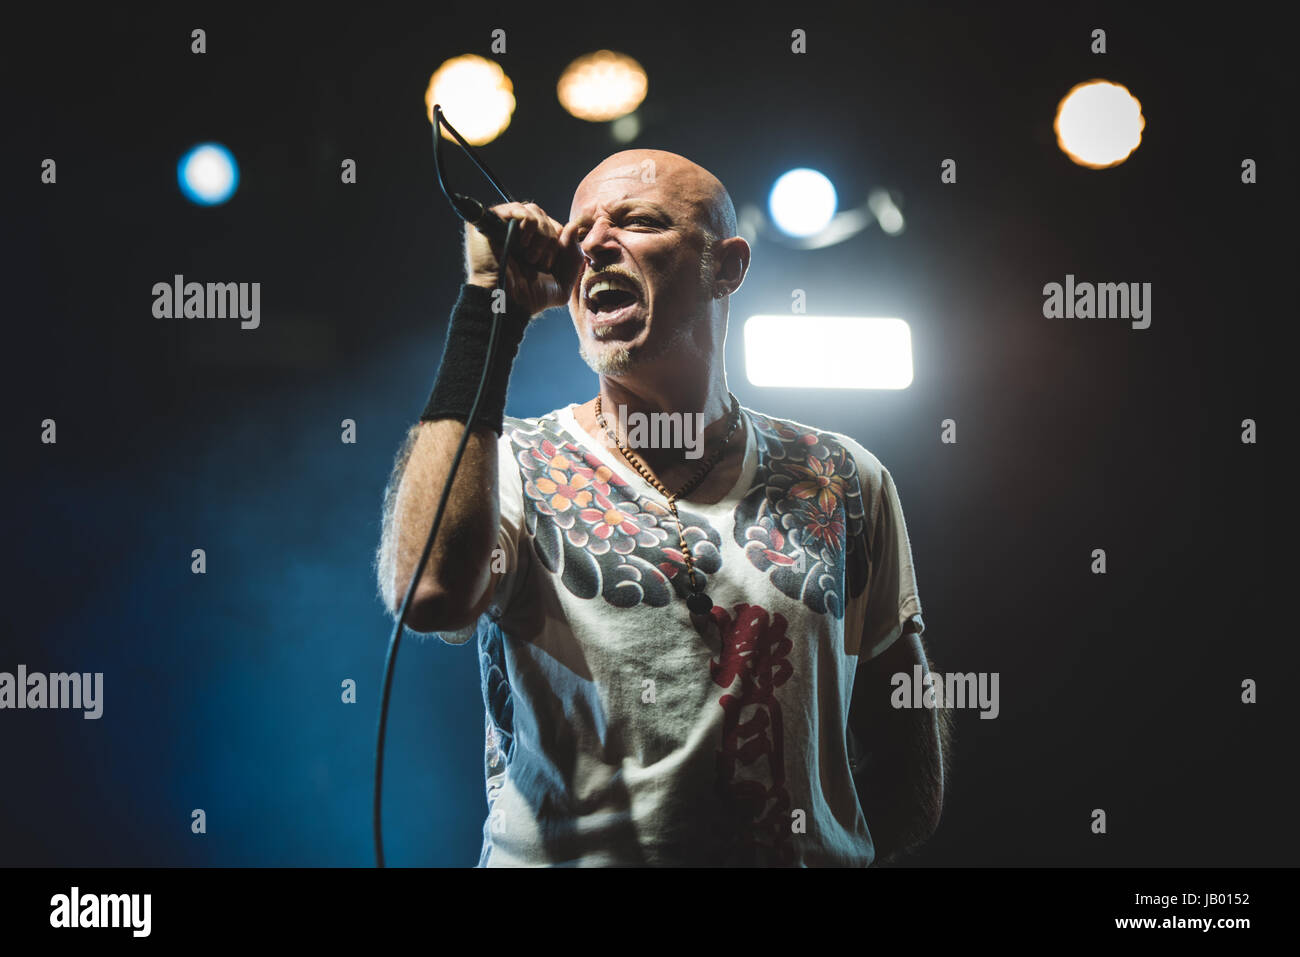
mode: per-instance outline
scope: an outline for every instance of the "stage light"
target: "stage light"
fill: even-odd
[[[876,189],[869,194],[867,204],[882,231],[888,235],[898,235],[903,231],[905,224],[904,218],[888,190]]]
[[[752,385],[768,387],[864,389],[904,389],[911,385],[913,374],[910,328],[904,320],[896,318],[842,317],[796,315],[756,315],[745,321],[744,332],[747,377]]]
[[[557,96],[562,106],[576,118],[594,122],[606,122],[627,115],[637,108],[645,98],[648,86],[647,75],[639,63],[631,57],[608,50],[602,50],[575,59],[564,71],[557,84]]]
[[[205,143],[196,146],[183,156],[178,165],[178,181],[183,195],[193,203],[204,206],[214,206],[227,202],[237,189],[239,178],[238,168],[232,153],[225,147],[216,143]]]
[[[617,143],[626,144],[634,140],[641,133],[641,122],[639,116],[633,112],[614,121],[610,125],[611,136]]]
[[[1124,86],[1101,80],[1078,84],[1059,103],[1054,125],[1058,145],[1076,164],[1099,170],[1120,164],[1138,147],[1145,124],[1140,103]]]
[[[508,127],[516,104],[511,81],[498,63],[473,54],[467,54],[444,61],[433,74],[425,96],[426,109],[429,119],[433,122],[432,106],[437,103],[448,120],[470,144],[477,146],[491,142]],[[443,128],[440,135],[452,139]]]
[[[837,198],[834,187],[828,178],[816,170],[800,168],[784,173],[774,184],[769,199],[769,209],[772,219],[780,230],[791,236],[806,237],[820,232],[830,223],[836,212]]]

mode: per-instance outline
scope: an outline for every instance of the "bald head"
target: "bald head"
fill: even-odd
[[[594,199],[598,201],[614,200],[638,191],[640,185],[658,185],[659,193],[681,205],[694,221],[714,239],[725,239],[737,234],[736,216],[733,203],[725,187],[712,173],[679,154],[656,149],[632,149],[612,154],[595,167],[582,181],[575,192],[570,219],[578,215],[582,206]]]
[[[708,171],[676,153],[639,148],[620,152],[605,159],[582,179],[575,192],[566,230],[585,261],[571,292],[569,304],[583,357],[597,373],[608,376],[673,375],[686,354],[707,358],[706,365],[718,354],[725,336],[728,296],[740,286],[751,254],[746,240],[736,235],[736,214],[724,185]]]

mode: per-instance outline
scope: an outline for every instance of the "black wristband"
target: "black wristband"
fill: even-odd
[[[465,283],[453,310],[443,354],[433,388],[420,420],[454,419],[463,422],[467,421],[487,356],[493,314],[492,305],[495,290]],[[474,425],[491,428],[498,436],[502,434],[509,376],[513,361],[530,319],[526,313],[507,299],[505,313],[501,317],[492,369],[484,390]]]

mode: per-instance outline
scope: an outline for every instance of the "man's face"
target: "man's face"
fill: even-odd
[[[689,346],[691,331],[708,318],[712,279],[707,253],[708,237],[700,222],[689,169],[676,169],[672,162],[657,161],[651,166],[629,163],[624,153],[623,161],[600,165],[585,178],[575,193],[569,221],[578,223],[577,237],[586,261],[569,303],[583,358],[597,374],[617,376],[627,374],[640,364],[660,359]]]

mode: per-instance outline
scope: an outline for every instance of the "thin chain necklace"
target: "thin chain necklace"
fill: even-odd
[[[729,417],[730,423],[722,441],[691,479],[674,493],[666,488],[608,426],[602,413],[601,396],[598,392],[595,405],[595,416],[599,425],[614,442],[619,451],[632,467],[654,488],[665,497],[677,525],[681,550],[689,573],[692,593],[687,599],[687,606],[694,615],[707,615],[713,606],[711,598],[700,589],[695,570],[693,556],[685,539],[683,525],[679,515],[676,502],[696,488],[716,465],[740,423],[741,413],[740,405],[734,394],[728,393],[733,403]]]

